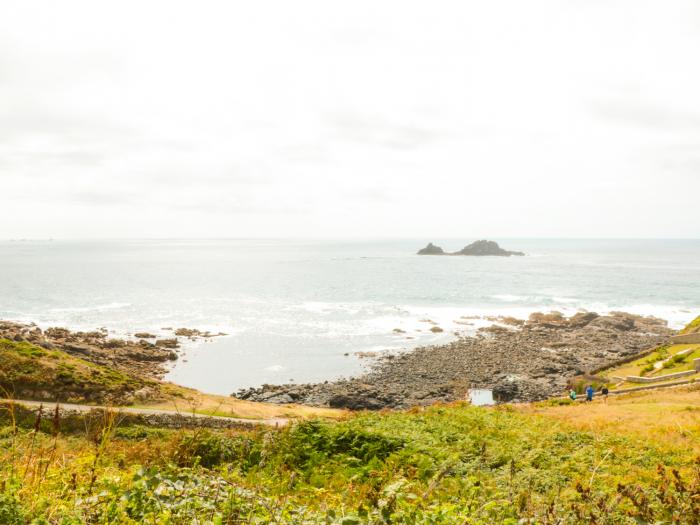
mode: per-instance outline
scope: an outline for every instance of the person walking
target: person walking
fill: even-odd
[[[592,386],[593,385],[588,385],[586,389],[586,401],[591,402],[593,399],[594,390]]]
[[[607,404],[609,392],[607,385],[604,385],[601,391],[601,395],[602,393],[604,403]]]
[[[576,401],[577,395],[576,391],[572,388],[569,393],[569,397],[572,401]]]

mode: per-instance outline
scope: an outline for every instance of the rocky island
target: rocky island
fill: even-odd
[[[446,252],[440,247],[435,245],[431,242],[424,248],[417,252],[418,255],[435,255],[490,256],[524,256],[524,252],[504,250],[496,242],[487,240],[479,240],[470,244],[459,251],[451,253]]]

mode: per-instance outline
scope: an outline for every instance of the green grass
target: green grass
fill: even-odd
[[[121,406],[125,405],[188,414],[192,413],[251,419],[314,417],[341,417],[344,411],[312,407],[271,405],[241,401],[229,396],[210,395],[170,383],[136,377],[112,368],[98,365],[70,355],[60,350],[49,350],[24,342],[17,342],[0,338],[0,398],[6,397],[27,400]]]
[[[526,414],[508,406],[491,410],[457,404],[403,412],[361,414],[340,422],[305,421],[282,430],[232,431],[177,431],[139,427],[118,427],[108,420],[85,433],[34,432],[30,427],[0,432],[0,492],[0,522],[9,524],[148,523],[165,524],[215,523],[449,524],[584,523],[659,523],[695,524],[700,510],[700,476],[695,459],[686,447],[646,440],[619,431],[584,430],[544,415]],[[576,411],[578,406],[550,406],[544,402],[537,410]],[[684,410],[685,418],[698,417]]]
[[[128,395],[148,385],[153,386],[154,382],[135,378],[119,371],[91,363],[57,350],[47,350],[26,342],[17,342],[0,338],[0,397],[9,397],[69,402],[120,403],[120,400],[128,399]]]
[[[612,377],[640,376],[653,377],[678,372],[690,370],[694,368],[693,360],[700,357],[700,344],[679,344],[677,345],[665,345],[660,347],[650,354],[631,362],[600,372],[602,376],[609,378],[611,384],[610,388],[626,388],[639,385],[626,382],[618,387]],[[658,361],[669,359],[658,369],[654,366]],[[677,355],[681,352],[693,349],[693,351],[686,355]]]
[[[679,332],[680,335],[690,334],[700,332],[700,316],[698,316]]]

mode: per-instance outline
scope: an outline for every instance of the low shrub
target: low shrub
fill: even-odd
[[[405,443],[402,439],[344,425],[333,425],[317,421],[306,421],[296,425],[281,438],[276,448],[278,453],[282,454],[284,462],[291,467],[305,468],[315,463],[331,457],[344,456],[357,459],[364,462],[374,459],[383,460],[393,453],[404,447]]]
[[[199,431],[182,435],[176,448],[175,457],[176,463],[181,466],[192,466],[197,464],[210,468],[226,463],[233,463],[245,470],[259,463],[261,458],[261,444],[244,435],[230,436],[209,431]]]
[[[0,523],[4,525],[24,525],[27,523],[24,511],[17,497],[11,494],[0,492]]]
[[[687,362],[687,355],[682,355],[676,354],[670,359],[664,363],[663,368],[668,369],[673,368],[679,364],[681,364]]]
[[[587,387],[591,385],[595,391],[597,391],[607,384],[607,379],[601,376],[591,375],[582,375],[580,376],[576,376],[569,380],[568,388],[575,390],[578,395],[584,394]]]
[[[642,376],[646,375],[646,374],[654,371],[656,369],[655,368],[654,364],[651,363],[647,365],[640,370],[640,375]]]

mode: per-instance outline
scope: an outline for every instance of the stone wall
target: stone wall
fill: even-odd
[[[652,377],[634,376],[626,376],[626,381],[633,383],[652,383],[670,380],[687,376],[696,374],[698,372],[695,370],[689,370],[687,371],[679,372],[665,375],[661,376]]]
[[[163,428],[179,429],[192,428],[235,429],[244,430],[249,430],[260,426],[260,422],[255,420],[248,421],[226,417],[170,413],[137,413],[121,411],[117,408],[110,410],[97,407],[91,410],[84,410],[58,405],[58,413],[56,413],[56,405],[47,403],[41,407],[42,413],[41,420],[48,425],[56,415],[60,422],[62,431],[69,431],[77,429],[86,428],[86,422],[108,421],[107,413],[113,415],[116,426],[133,425],[145,425]],[[0,404],[0,415],[5,416],[11,412],[15,413],[19,419],[24,419],[30,424],[35,421],[40,408],[35,405],[24,405],[21,401],[13,404],[3,400]],[[280,424],[270,425],[265,428],[277,428]],[[0,428],[4,422],[0,417]]]
[[[700,333],[694,333],[690,334],[672,336],[671,340],[673,344],[689,344],[700,343]]]

